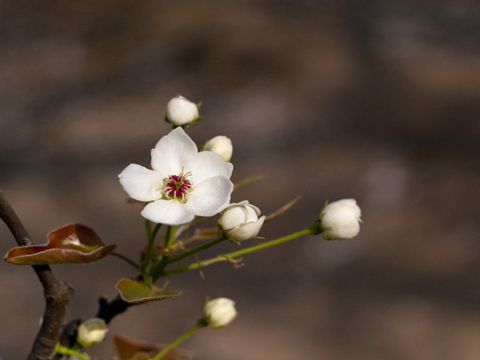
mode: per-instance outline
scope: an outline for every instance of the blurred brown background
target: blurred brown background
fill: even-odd
[[[219,1],[0,1],[0,186],[20,214],[36,242],[44,242],[46,231],[71,221],[92,225],[109,242],[118,244],[120,252],[134,254],[145,244],[138,206],[128,204],[115,176],[130,162],[149,164],[149,150],[169,128],[162,120],[165,103],[178,92],[196,101],[202,100],[205,120],[188,131],[199,144],[218,133],[231,137],[234,143],[234,179],[263,173],[269,179],[234,193],[234,200],[248,199],[268,212],[302,192],[303,199],[282,221],[264,226],[263,235],[270,238],[310,225],[325,201],[346,197],[358,198],[365,222],[357,240],[330,243],[312,237],[246,258],[246,266],[239,270],[223,264],[205,270],[205,281],[196,272],[176,278],[170,287],[185,290],[183,298],[137,307],[113,321],[111,332],[154,342],[169,342],[193,323],[206,296],[226,296],[235,299],[241,316],[223,331],[203,331],[186,344],[199,360],[394,359],[480,359],[480,226],[479,112],[480,108],[480,5],[474,1],[321,1],[307,0]],[[0,356],[6,360],[26,358],[43,310],[42,291],[30,268],[0,264]],[[116,279],[133,275],[130,268],[112,257],[94,264],[54,267],[57,273],[77,288],[69,316],[89,317],[95,313],[99,295],[113,296]],[[92,351],[104,360],[114,356],[110,340]],[[3,254],[15,243],[2,224],[0,250]]]

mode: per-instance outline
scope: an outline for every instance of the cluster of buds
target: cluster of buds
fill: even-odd
[[[155,223],[175,226],[189,223],[197,217],[210,217],[220,214],[217,224],[224,238],[212,240],[213,244],[224,239],[239,243],[257,237],[267,217],[261,215],[260,209],[246,200],[236,203],[230,203],[234,185],[230,179],[233,169],[231,161],[233,150],[232,140],[222,135],[216,136],[205,142],[199,152],[196,143],[186,134],[184,129],[200,120],[199,106],[182,96],[176,96],[168,102],[165,114],[165,120],[173,125],[173,130],[167,135],[161,138],[152,150],[152,170],[131,163],[119,176],[120,182],[131,198],[147,203],[141,214],[147,219]],[[316,222],[311,227],[283,237],[222,256],[222,258],[232,259],[304,236],[322,233],[324,240],[349,239],[359,235],[361,219],[361,210],[354,199],[342,199],[326,205],[322,210]],[[221,297],[206,302],[200,318],[194,327],[152,359],[161,359],[173,347],[184,341],[197,330],[208,326],[215,329],[226,327],[237,315],[234,301]],[[78,331],[78,343],[85,347],[91,346],[103,340],[107,331],[106,323],[99,319],[91,319],[82,324]],[[180,259],[211,246],[207,244],[178,257]],[[283,208],[269,216],[270,221],[292,205],[287,203]]]

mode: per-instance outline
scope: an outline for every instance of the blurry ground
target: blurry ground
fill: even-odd
[[[124,1],[40,2],[24,1],[0,1],[0,187],[14,205],[37,242],[43,242],[46,231],[71,221],[92,225],[109,242],[118,243],[120,252],[137,253],[144,237],[137,206],[127,206],[116,176],[129,162],[148,163],[150,147],[169,129],[162,119],[165,103],[176,93],[204,102],[204,121],[189,132],[200,143],[217,134],[226,134],[234,140],[235,180],[251,174],[268,174],[268,181],[240,190],[233,200],[248,199],[268,212],[301,192],[305,198],[284,220],[264,227],[264,235],[271,237],[309,225],[327,198],[356,197],[361,205],[365,222],[356,241],[326,243],[314,237],[247,258],[247,265],[238,271],[225,264],[207,270],[205,281],[194,273],[181,276],[171,287],[186,289],[181,299],[137,307],[114,321],[111,332],[156,342],[167,342],[192,324],[205,297],[226,296],[236,299],[240,315],[233,325],[219,332],[204,331],[187,344],[198,360],[397,359],[480,359],[480,290],[478,286],[480,266],[480,170],[478,166],[480,117],[480,6],[472,1],[287,1]],[[25,359],[43,309],[42,293],[31,269],[0,263],[0,354],[5,360]],[[55,267],[57,273],[77,288],[69,315],[87,317],[95,313],[98,295],[114,295],[113,285],[118,277],[132,276],[130,269],[112,258],[86,266]],[[9,233],[0,225],[0,252],[4,253],[14,244]],[[110,341],[97,348],[96,355],[106,360],[114,354]]]

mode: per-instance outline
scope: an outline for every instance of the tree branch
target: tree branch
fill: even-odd
[[[33,268],[44,290],[44,294],[46,305],[43,316],[43,320],[29,355],[28,360],[45,360],[52,359],[54,355],[56,345],[60,336],[62,326],[64,322],[68,304],[70,299],[73,294],[73,288],[66,282],[57,280],[49,265],[34,265]],[[15,212],[0,190],[0,217],[7,226],[15,239],[18,245],[23,246],[31,244],[30,236]]]
[[[110,301],[102,296],[99,300],[99,308],[95,317],[103,319],[108,325],[112,320],[113,318],[122,313],[126,311],[130,307],[135,304],[128,303],[121,299],[118,295]],[[72,347],[76,344],[77,332],[78,327],[82,321],[81,319],[74,319],[69,322],[64,326],[60,340],[60,344],[68,347]],[[63,357],[59,355],[55,357],[55,360],[59,360]]]

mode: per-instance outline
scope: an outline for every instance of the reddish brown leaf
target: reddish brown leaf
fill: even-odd
[[[147,360],[153,355],[161,351],[164,347],[164,345],[159,345],[153,344],[143,343],[129,339],[119,336],[114,336],[114,343],[120,360]],[[167,360],[186,360],[189,358],[188,354],[185,350],[179,349],[174,349],[164,358]]]
[[[4,258],[7,262],[18,265],[37,265],[92,262],[104,257],[114,249],[116,245],[105,245],[95,231],[89,227],[79,224],[70,224],[54,230],[47,235],[48,239],[47,244],[15,247],[8,251]]]

